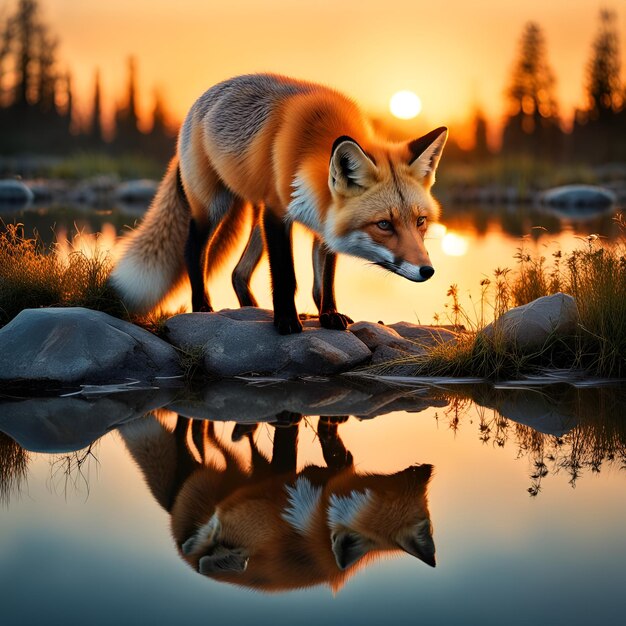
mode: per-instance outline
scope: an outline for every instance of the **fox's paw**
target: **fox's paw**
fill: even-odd
[[[336,311],[327,311],[320,314],[319,318],[320,324],[323,328],[338,330],[345,330],[349,324],[354,323],[351,318]]]
[[[283,335],[293,334],[302,332],[303,327],[296,312],[292,315],[281,315],[275,314],[274,319],[274,324],[280,334]]]

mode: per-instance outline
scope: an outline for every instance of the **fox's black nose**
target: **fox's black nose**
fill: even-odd
[[[430,266],[421,266],[419,272],[421,277],[425,280],[430,279],[428,278],[432,277],[435,272],[434,268]]]

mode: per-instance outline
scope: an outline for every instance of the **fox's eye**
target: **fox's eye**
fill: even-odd
[[[418,228],[423,226],[425,223],[427,218],[425,217],[427,216],[419,216],[417,220],[417,226]]]
[[[382,220],[378,222],[377,221],[377,225],[381,230],[385,231],[391,231],[393,227],[391,222],[387,220]]]

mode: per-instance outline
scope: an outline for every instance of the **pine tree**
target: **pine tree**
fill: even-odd
[[[599,17],[600,25],[592,46],[592,54],[587,69],[587,95],[589,103],[589,113],[591,119],[606,119],[619,110],[622,104],[622,97],[620,79],[620,69],[619,40],[616,15],[614,11],[602,10]]]
[[[134,57],[129,57],[128,62],[128,77],[126,98],[124,103],[118,109],[115,116],[116,126],[115,147],[122,152],[131,151],[139,151],[143,142],[143,136],[138,127],[137,100],[137,77],[136,62]]]
[[[545,38],[539,25],[530,21],[525,26],[521,39],[518,57],[515,64],[507,94],[509,114],[505,127],[503,139],[503,149],[515,152],[531,152],[544,151],[553,156],[560,136],[558,109],[554,91],[556,81],[547,59]]]
[[[98,68],[95,73],[94,87],[93,104],[92,114],[90,127],[88,133],[89,139],[91,143],[98,145],[102,144],[104,140],[102,124],[101,94],[100,72]]]
[[[487,121],[482,109],[477,109],[474,118],[474,144],[473,153],[476,158],[480,159],[484,159],[488,157],[490,153],[487,136]]]

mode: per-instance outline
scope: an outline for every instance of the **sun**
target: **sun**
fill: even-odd
[[[389,105],[390,111],[396,118],[403,119],[411,119],[415,117],[421,112],[422,106],[421,100],[414,92],[407,90],[397,91],[391,98]]]

